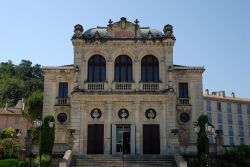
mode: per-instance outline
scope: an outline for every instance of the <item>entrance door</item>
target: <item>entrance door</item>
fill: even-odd
[[[133,125],[117,125],[113,124],[112,127],[112,154],[135,154],[135,126]]]
[[[87,154],[103,154],[104,152],[104,125],[102,124],[89,124],[88,127],[88,132],[87,149]]]
[[[143,127],[143,153],[146,154],[160,154],[160,138],[159,129],[159,125],[150,125],[144,124]]]
[[[130,131],[131,133],[130,125],[117,125],[116,128],[116,153],[119,154],[130,154]]]

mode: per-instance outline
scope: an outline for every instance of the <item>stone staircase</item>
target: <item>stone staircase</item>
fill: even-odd
[[[86,156],[77,157],[73,157],[72,161],[70,166],[73,167],[177,167],[176,163],[173,156],[159,155],[84,155]]]

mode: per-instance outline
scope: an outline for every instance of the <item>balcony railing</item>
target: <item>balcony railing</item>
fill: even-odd
[[[70,103],[69,97],[57,97],[56,100],[56,105],[69,105]]]
[[[190,105],[190,101],[189,103],[190,99],[191,98],[178,98],[177,100],[177,104],[180,105]]]
[[[146,91],[156,91],[161,89],[161,84],[159,83],[141,83],[140,85],[140,89]]]
[[[87,83],[87,90],[98,91],[106,89],[105,88],[105,84],[103,83],[96,82],[98,83]]]
[[[115,83],[115,90],[124,90],[124,91],[128,90],[132,90],[132,83]]]

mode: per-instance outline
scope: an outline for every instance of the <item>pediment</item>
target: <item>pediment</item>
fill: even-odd
[[[135,23],[134,23],[127,21],[125,17],[122,17],[119,22],[112,23],[112,21],[110,21],[108,26],[107,33],[108,37],[117,38],[132,38],[137,37],[137,34],[140,34],[137,22]]]

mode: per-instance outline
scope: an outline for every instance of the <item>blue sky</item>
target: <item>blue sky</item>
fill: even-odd
[[[85,30],[97,26],[106,26],[110,18],[114,21],[118,21],[121,17],[125,17],[130,21],[139,20],[141,26],[148,26],[162,30],[165,24],[172,24],[174,27],[174,33],[176,37],[176,43],[174,49],[174,63],[178,64],[194,66],[205,66],[206,70],[203,76],[203,89],[207,88],[211,91],[225,90],[228,96],[233,90],[237,96],[250,98],[250,79],[249,75],[250,51],[250,1],[244,0],[188,0],[184,1],[178,0],[128,0],[124,1],[116,0],[75,1],[63,0],[47,0],[39,1],[29,0],[15,1],[10,0],[6,1],[1,1],[0,10],[0,62],[11,60],[17,65],[23,59],[27,59],[33,62],[46,66],[55,66],[73,63],[73,49],[70,39],[73,33],[73,26],[76,24],[82,24]]]

